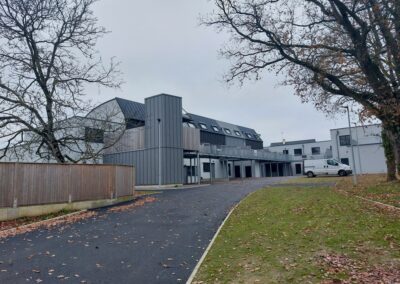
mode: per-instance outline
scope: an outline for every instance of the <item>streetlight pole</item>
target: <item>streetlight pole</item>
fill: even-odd
[[[357,180],[357,173],[355,159],[354,151],[351,128],[350,113],[349,107],[347,106],[343,107],[347,109],[348,121],[349,131],[350,143],[352,155],[353,169],[353,185],[357,185],[358,181]]]
[[[161,119],[159,118],[157,119],[158,123],[158,153],[159,157],[158,166],[159,174],[158,179],[159,187],[161,187],[162,183],[162,164],[161,141]]]
[[[357,127],[357,123],[354,123],[354,124],[356,131],[356,135],[357,147],[357,151],[358,155],[359,163],[360,174],[363,174],[362,165],[360,150],[359,139]]]

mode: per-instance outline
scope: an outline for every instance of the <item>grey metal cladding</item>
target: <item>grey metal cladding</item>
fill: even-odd
[[[202,144],[209,143],[207,144],[218,145],[226,145],[226,136],[221,134],[213,133],[206,131],[200,131],[200,143]]]
[[[259,150],[257,149],[263,149],[263,141],[257,141],[246,139],[248,140],[244,140],[246,141],[246,145],[249,146],[253,149]]]
[[[246,140],[241,138],[231,137],[227,136],[226,139],[226,146],[241,147],[245,147],[246,145]]]
[[[143,121],[145,120],[145,105],[141,103],[136,102],[117,97],[115,99],[120,107],[123,114],[126,119],[133,119]]]
[[[154,97],[146,98],[145,104],[146,108],[145,141],[146,148],[151,148],[158,147],[158,119],[160,119],[161,133],[161,147],[183,148],[182,119],[182,98],[163,94]]]

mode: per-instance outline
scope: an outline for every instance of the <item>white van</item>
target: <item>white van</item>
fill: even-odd
[[[352,170],[350,166],[341,163],[334,159],[319,159],[317,160],[305,160],[304,163],[304,173],[308,178],[314,177],[320,175],[333,175],[346,176],[350,174],[352,174]]]

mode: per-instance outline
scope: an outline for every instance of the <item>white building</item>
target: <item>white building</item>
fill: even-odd
[[[352,142],[351,144],[349,128],[330,129],[331,140],[325,141],[316,141],[315,139],[295,141],[285,141],[271,144],[267,149],[272,152],[282,153],[286,154],[293,155],[295,160],[292,164],[292,171],[294,175],[303,175],[303,161],[309,159],[314,159],[333,158],[345,164],[349,165],[359,173],[363,174],[372,173],[386,173],[386,162],[382,142],[381,133],[382,129],[380,124],[352,127],[351,132]],[[351,148],[352,143],[354,151],[355,165],[353,163]]]
[[[334,158],[341,162],[349,165],[359,173],[385,173],[387,170],[386,165],[386,161],[382,144],[382,140],[381,133],[382,129],[380,123],[371,125],[352,127],[351,130],[352,143],[354,148],[355,167],[354,167],[352,158],[350,142],[350,134],[348,128],[331,129],[332,153]]]

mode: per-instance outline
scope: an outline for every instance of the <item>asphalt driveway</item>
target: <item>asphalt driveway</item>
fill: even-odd
[[[271,178],[240,181],[184,190],[173,190],[154,195],[158,200],[140,207],[120,212],[110,212],[106,209],[99,210],[97,216],[69,225],[62,226],[52,229],[42,229],[0,241],[0,283],[56,283],[60,282],[75,283],[185,283],[219,226],[231,208],[249,193],[288,178]]]

